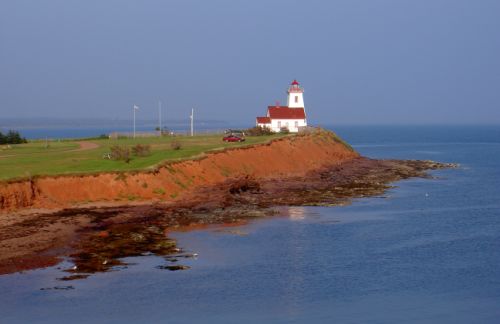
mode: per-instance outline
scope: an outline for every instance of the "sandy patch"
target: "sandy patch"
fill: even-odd
[[[86,150],[95,149],[99,147],[99,145],[95,143],[86,141],[81,141],[76,143],[80,146],[78,149],[71,150],[72,152],[77,151],[82,151]]]

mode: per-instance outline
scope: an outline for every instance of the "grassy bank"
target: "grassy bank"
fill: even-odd
[[[135,139],[104,139],[84,140],[97,145],[89,149],[82,149],[81,144],[82,140],[68,140],[49,142],[48,148],[45,141],[33,141],[26,144],[3,146],[0,150],[0,180],[6,180],[16,178],[24,178],[39,175],[50,175],[76,173],[87,173],[109,171],[117,171],[146,169],[166,160],[189,158],[211,150],[243,146],[267,142],[282,135],[247,137],[245,143],[223,143],[221,135],[202,135],[191,137],[187,136],[139,138]],[[151,145],[151,154],[143,157],[137,157],[133,156],[130,162],[119,161],[104,159],[103,155],[110,152],[110,146],[117,145],[131,148],[137,144]],[[172,141],[177,141],[182,147],[178,150],[174,150],[171,146]]]

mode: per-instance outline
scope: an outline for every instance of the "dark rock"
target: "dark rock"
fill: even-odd
[[[54,286],[56,287],[40,288],[40,290],[71,290],[76,289],[72,286]]]
[[[156,267],[157,269],[166,270],[175,271],[182,270],[186,270],[191,268],[189,266],[181,265],[167,265],[169,266],[163,265],[161,265]]]
[[[63,281],[68,281],[75,280],[84,279],[88,277],[89,275],[87,274],[85,275],[79,274],[75,275],[67,276],[60,278],[57,279]]]

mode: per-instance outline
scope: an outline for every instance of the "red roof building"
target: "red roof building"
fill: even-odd
[[[272,119],[305,119],[306,117],[304,108],[290,108],[286,106],[268,106],[267,116],[271,118]]]
[[[256,118],[257,124],[270,124],[271,122],[271,118],[269,117],[258,117]]]
[[[298,132],[302,127],[306,127],[307,123],[303,98],[303,89],[295,79],[291,84],[287,91],[288,95],[288,106],[281,106],[278,104],[274,106],[268,106],[266,117],[256,117],[256,126],[271,128],[270,129],[275,132],[280,132],[285,128],[292,132]]]

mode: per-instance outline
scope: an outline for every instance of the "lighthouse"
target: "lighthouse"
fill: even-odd
[[[297,80],[293,80],[293,81],[290,85],[287,91],[288,95],[288,107],[291,108],[305,108],[304,103],[303,94],[304,90],[303,89],[300,85]]]
[[[267,128],[274,132],[281,132],[286,131],[294,133],[298,132],[308,126],[307,125],[303,95],[304,90],[295,79],[290,85],[287,91],[288,95],[288,106],[281,106],[278,104],[274,106],[268,106],[267,112],[266,116],[256,118],[256,126],[260,127]]]

